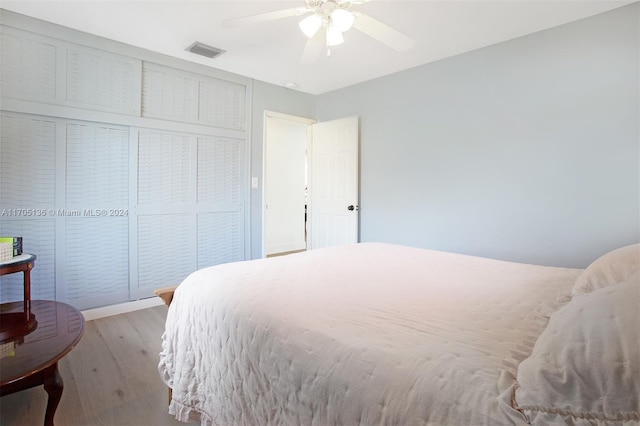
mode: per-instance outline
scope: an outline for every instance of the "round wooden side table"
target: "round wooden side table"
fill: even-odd
[[[71,306],[61,302],[41,300],[32,300],[31,305],[31,313],[35,316],[36,326],[31,332],[0,342],[0,396],[6,395],[43,384],[48,396],[48,400],[44,422],[45,426],[52,426],[55,413],[63,391],[63,382],[58,370],[58,361],[73,349],[80,340],[83,334],[85,323],[84,318],[78,310]],[[0,305],[0,314],[6,314],[14,312],[21,312],[23,306],[22,302],[12,302]]]
[[[30,272],[33,268],[36,259],[36,255],[30,254],[21,254],[7,261],[0,262],[0,276],[14,273],[23,272],[23,308],[22,312],[13,312],[4,314],[0,314],[0,341],[6,340],[32,331],[35,326],[35,320],[34,316],[31,312],[31,287]]]

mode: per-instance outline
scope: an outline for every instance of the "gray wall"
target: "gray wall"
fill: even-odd
[[[309,118],[316,118],[316,100],[315,96],[259,81],[254,81],[253,85],[252,116],[251,130],[252,134],[251,151],[251,176],[259,177],[259,187],[251,190],[251,257],[255,259],[262,257],[263,191],[263,162],[264,114],[265,110]]]
[[[317,119],[322,121],[354,114],[361,117],[361,240],[392,242],[538,264],[582,267],[607,250],[640,240],[639,105],[640,52],[639,38],[640,7],[638,3],[604,14],[319,96],[317,100]]]

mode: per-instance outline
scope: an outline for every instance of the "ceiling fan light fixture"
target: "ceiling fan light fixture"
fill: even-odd
[[[336,28],[341,32],[345,32],[349,30],[353,25],[355,20],[355,16],[347,10],[338,8],[331,12],[330,17],[331,22],[335,28]]]
[[[335,46],[343,43],[344,39],[342,33],[339,29],[332,25],[327,28],[326,35],[326,42],[327,46]]]
[[[299,26],[301,30],[308,38],[312,38],[322,26],[323,20],[319,14],[315,13],[308,16],[299,22]]]

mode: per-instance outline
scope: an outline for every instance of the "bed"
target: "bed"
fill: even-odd
[[[382,243],[360,243],[279,257],[226,264],[196,271],[177,287],[169,306],[159,365],[160,376],[173,391],[168,411],[180,421],[199,421],[204,425],[363,425],[384,424],[403,425],[602,424],[637,425],[640,421],[640,368],[639,329],[640,245],[636,244],[607,253],[584,270],[523,264]]]

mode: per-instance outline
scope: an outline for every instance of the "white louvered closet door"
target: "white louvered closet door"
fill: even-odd
[[[134,199],[136,218],[130,228],[131,242],[132,298],[151,296],[154,288],[179,284],[189,274],[197,269],[218,264],[245,259],[245,162],[246,90],[246,85],[179,70],[161,65],[144,62],[142,69],[142,116],[146,117],[207,126],[211,133],[207,135],[144,129],[137,129],[137,182]],[[213,136],[219,134],[239,136]]]
[[[179,283],[191,272],[195,269],[195,260],[193,256],[193,231],[192,226],[193,204],[192,153],[193,136],[157,131],[149,131],[143,130],[138,133],[137,229],[135,235],[138,242],[132,241],[134,252],[138,256],[133,260],[138,266],[137,282],[131,293],[140,297],[146,296],[155,288]]]
[[[37,254],[36,266],[31,273],[32,287],[32,298],[37,299],[56,299],[55,276],[55,242],[56,222],[54,217],[46,215],[33,215],[21,214],[26,209],[35,209],[47,211],[55,207],[56,173],[56,123],[51,120],[4,115],[0,119],[0,189],[0,235],[23,236],[24,251]],[[23,300],[23,274],[13,274],[0,277],[0,302]]]
[[[142,116],[189,123],[196,123],[217,128],[244,131],[246,124],[246,95],[247,89],[245,85],[178,70],[161,65],[145,62],[143,66],[142,105]]]
[[[248,254],[247,175],[247,149],[251,79],[174,61],[154,63],[139,59],[148,55],[132,47],[123,49],[104,41],[69,31],[27,29],[18,25],[21,18],[11,17],[0,24],[0,130],[0,209],[10,212],[0,216],[0,235],[23,236],[25,251],[38,255],[32,274],[32,297],[57,300],[85,309],[153,296],[154,287],[177,284],[198,268],[245,259]],[[17,274],[0,277],[0,303],[22,299],[22,277]],[[11,215],[11,210],[37,211],[41,214]]]
[[[245,123],[245,105],[246,87],[235,83],[226,82],[216,79],[202,79],[199,83],[199,100],[198,109],[200,122],[222,128],[238,130],[244,129]]]
[[[20,37],[10,34],[2,33],[0,39],[0,55],[2,67],[2,72],[0,78],[0,88],[3,97],[45,102],[50,103],[56,101],[56,47],[46,42],[40,37],[32,35],[32,38]]]
[[[127,128],[95,124],[67,124],[66,129],[66,165],[65,206],[68,211],[79,214],[59,218],[64,228],[64,251],[59,253],[64,259],[65,269],[58,275],[65,285],[66,301],[79,308],[112,304],[129,300],[128,230],[129,224],[128,210],[129,196],[129,133]]]
[[[132,224],[132,264],[137,265],[137,272],[132,280],[132,298],[149,296],[154,288],[178,284],[192,272],[197,269],[222,263],[244,259],[244,184],[243,180],[244,140],[144,130],[138,130],[138,154],[136,222]]]
[[[112,216],[110,212],[117,211],[128,212],[129,134],[127,128],[95,123],[75,123],[60,119],[45,119],[27,115],[4,114],[2,118],[2,129],[0,151],[0,235],[23,236],[23,251],[38,255],[32,274],[32,298],[66,301],[81,309],[129,300],[128,229],[128,215]],[[22,275],[14,274],[2,277],[2,302],[22,299]]]
[[[89,106],[94,109],[133,115],[138,115],[140,108],[139,85],[140,61],[122,56],[92,49],[78,47],[67,48],[66,61],[66,102],[74,106]]]
[[[201,268],[218,264],[242,260],[244,259],[244,212],[243,208],[244,192],[242,181],[242,161],[244,157],[244,141],[236,139],[202,137],[197,140],[197,198],[198,206],[197,229],[197,267]]]
[[[197,79],[193,74],[178,72],[174,69],[144,62],[143,73],[142,100],[142,112],[143,116],[183,122],[196,122],[198,117],[198,84]]]

